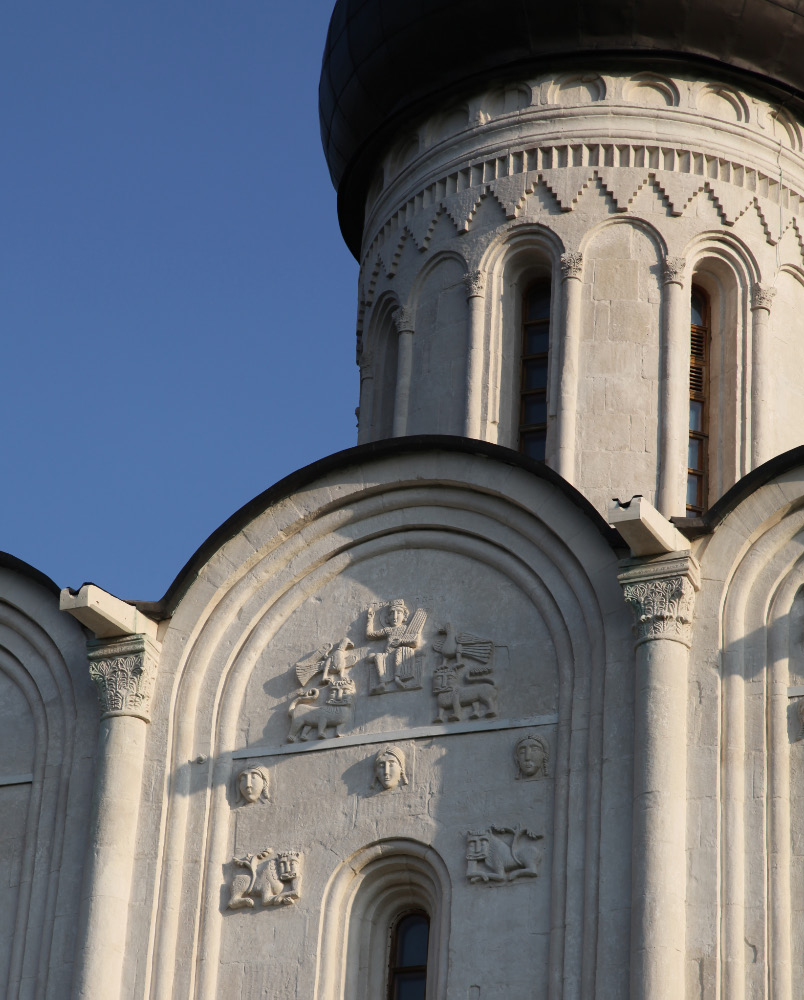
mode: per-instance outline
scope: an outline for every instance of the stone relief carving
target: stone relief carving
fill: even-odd
[[[436,697],[438,712],[433,721],[443,723],[450,721],[462,721],[461,708],[471,707],[469,719],[478,719],[482,716],[488,718],[497,716],[497,691],[493,681],[489,680],[471,683],[462,683],[455,668],[440,667],[435,670],[433,678],[433,692]]]
[[[268,801],[269,773],[265,766],[250,764],[238,772],[235,782],[236,800],[235,805],[251,804]]]
[[[407,332],[412,332],[414,328],[414,314],[411,308],[404,306],[400,306],[396,311],[393,318],[398,333]]]
[[[295,696],[289,707],[290,727],[287,742],[305,741],[311,730],[315,729],[319,738],[326,738],[328,729],[334,729],[334,737],[342,735],[341,729],[351,722],[356,685],[346,673],[355,664],[357,657],[349,652],[355,646],[347,637],[334,644],[326,643],[310,656],[298,662],[295,667],[296,676],[304,686],[320,672],[321,676],[320,687],[303,687],[295,692]],[[317,701],[323,690],[324,702]]]
[[[450,622],[438,628],[439,636],[433,643],[433,648],[441,654],[441,662],[433,674],[433,689],[438,709],[434,722],[461,721],[461,708],[471,707],[470,719],[481,718],[481,705],[484,717],[494,717],[497,713],[497,693],[491,661],[493,650],[492,642],[467,633],[457,633]]]
[[[438,627],[430,618],[430,602],[421,596],[407,602],[401,598],[375,602],[366,608],[366,618],[352,620],[347,631],[353,635],[357,629],[364,629],[367,643],[358,650],[350,637],[320,645],[314,652],[296,661],[291,672],[301,685],[289,694],[287,708],[289,719],[286,744],[344,736],[362,716],[358,714],[362,698],[369,695],[422,690],[425,671],[436,703],[436,722],[443,723],[497,717],[498,689],[495,674],[496,648],[491,640],[454,627],[450,622]],[[237,804],[253,802],[236,783]],[[415,700],[415,715],[427,712],[423,699]],[[255,789],[260,787],[257,772],[251,776]],[[237,777],[246,781],[245,769]],[[419,723],[428,721],[426,714]]]
[[[631,607],[635,617],[634,634],[638,640],[665,638],[675,638],[689,644],[691,640],[691,632],[695,591],[693,585],[686,576],[675,576],[623,584],[624,599]]]
[[[110,642],[88,643],[89,674],[96,686],[103,718],[128,715],[150,721],[150,702],[156,671],[157,658],[152,647],[144,635],[135,635]]]
[[[485,292],[486,275],[482,271],[477,270],[468,272],[464,275],[463,279],[466,290],[467,298],[476,297],[482,297]]]
[[[549,745],[545,739],[533,733],[529,733],[516,742],[514,750],[514,757],[517,767],[516,780],[537,780],[548,777],[549,751]]]
[[[356,655],[348,652],[355,647],[349,638],[344,638],[336,644],[325,643],[309,657],[297,662],[295,669],[299,681],[304,688],[316,674],[322,673],[322,686],[331,683],[333,679],[340,680],[346,679],[346,671],[355,665],[357,659]]]
[[[511,883],[522,877],[538,877],[542,854],[538,841],[544,838],[520,826],[514,828],[491,826],[482,830],[467,833],[467,878],[471,884],[490,884]]]
[[[752,310],[760,309],[764,309],[770,312],[774,299],[777,293],[777,289],[771,286],[763,285],[759,283],[754,283],[752,289],[752,299],[751,306]]]
[[[352,721],[354,698],[357,689],[353,681],[346,679],[334,681],[329,684],[325,702],[315,704],[321,692],[319,688],[313,687],[297,693],[289,708],[291,720],[290,730],[286,742],[306,741],[310,732],[315,729],[319,739],[326,738],[328,729],[333,729],[335,738],[342,735],[341,729]]]
[[[583,269],[583,256],[582,252],[576,250],[574,251],[568,251],[560,255],[560,264],[563,278],[568,279],[573,278],[582,279]]]
[[[397,745],[386,745],[379,750],[374,759],[374,779],[372,783],[372,788],[378,788],[379,792],[388,791],[400,791],[401,787],[408,784],[405,762],[405,754]]]
[[[679,284],[683,284],[686,265],[686,259],[682,257],[667,257],[663,263],[663,284],[669,284],[674,283]]]
[[[795,708],[796,713],[799,723],[799,733],[794,742],[799,742],[804,741],[804,698],[801,698],[796,701]]]
[[[421,634],[428,614],[423,608],[418,608],[412,616],[403,599],[396,598],[385,605],[373,605],[368,609],[366,635],[368,640],[385,640],[386,646],[384,652],[370,653],[366,659],[375,665],[377,682],[370,690],[371,696],[397,691],[421,689],[421,657],[416,654],[422,644]]]
[[[296,851],[283,851],[271,859],[273,852],[269,847],[257,854],[249,854],[231,859],[234,865],[248,869],[248,873],[234,873],[230,887],[230,898],[226,908],[233,909],[254,908],[254,898],[259,898],[263,906],[278,906],[294,904],[300,897],[301,867],[301,854]],[[261,863],[269,859],[265,865]]]

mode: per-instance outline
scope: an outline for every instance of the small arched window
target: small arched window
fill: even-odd
[[[388,978],[388,1000],[425,1000],[426,994],[427,966],[429,935],[429,918],[422,910],[402,915],[392,928]]]
[[[551,296],[550,279],[541,279],[530,284],[524,294],[522,304],[522,323],[519,432],[519,451],[539,461],[544,461],[546,454],[548,359],[550,332],[549,328]]]
[[[702,514],[707,507],[708,483],[709,398],[710,306],[707,294],[699,286],[693,286],[691,298],[690,385],[688,462],[686,498],[686,509],[688,514],[694,516]]]

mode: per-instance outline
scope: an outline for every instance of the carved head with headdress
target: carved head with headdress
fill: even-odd
[[[408,781],[405,764],[405,753],[396,745],[386,745],[381,748],[375,756],[374,765],[374,780],[371,787],[379,786],[381,790],[388,791],[396,790],[400,785],[406,785]]]
[[[390,601],[386,607],[385,616],[387,624],[392,627],[398,627],[405,623],[409,614],[409,609],[402,598]]]
[[[521,779],[530,780],[548,776],[549,750],[547,742],[541,737],[533,733],[529,733],[516,742],[513,755],[517,765],[517,780]]]
[[[261,801],[268,802],[269,771],[262,765],[250,764],[237,774],[235,785],[237,794],[236,805],[251,804]]]

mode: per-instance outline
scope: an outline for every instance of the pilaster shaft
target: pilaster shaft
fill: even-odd
[[[575,483],[576,420],[578,401],[580,341],[581,337],[581,300],[583,285],[583,257],[579,251],[569,251],[560,256],[564,292],[563,301],[563,348],[561,357],[560,404],[556,471],[571,483]]]
[[[412,374],[413,352],[413,311],[406,307],[400,307],[394,317],[398,333],[397,346],[397,378],[394,407],[393,428],[393,436],[403,436],[407,434],[409,399]]]
[[[665,260],[663,276],[662,343],[660,433],[660,480],[656,507],[666,517],[684,514],[686,481],[688,429],[690,336],[689,306],[684,284],[685,259],[670,257]]]
[[[752,363],[751,386],[751,464],[754,469],[772,456],[771,436],[772,430],[771,380],[769,359],[770,321],[770,312],[776,292],[775,288],[756,283],[752,290]]]
[[[360,389],[358,413],[358,444],[363,444],[370,440],[372,432],[374,400],[374,370],[371,361],[363,361],[360,368]]]
[[[129,635],[110,641],[93,640],[88,645],[89,672],[97,687],[102,713],[100,725],[95,782],[82,903],[82,922],[74,996],[75,1000],[117,1000],[123,996],[123,970],[142,785],[147,724],[150,720],[150,702],[158,657],[157,647],[146,635]]]
[[[485,290],[486,276],[481,270],[466,273],[464,278],[469,306],[469,317],[465,396],[466,400],[466,407],[463,432],[467,438],[481,438],[484,318],[485,314]]]
[[[635,613],[635,758],[632,881],[631,1000],[675,1000],[684,981],[685,967],[686,805],[686,727],[688,662],[694,596],[699,584],[698,565],[689,554],[675,554],[669,557],[625,561],[619,575],[625,599]]]

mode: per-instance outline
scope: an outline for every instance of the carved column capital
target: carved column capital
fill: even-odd
[[[674,284],[683,285],[686,266],[686,259],[682,257],[667,257],[663,263],[663,270],[662,279],[664,284]]]
[[[464,273],[463,279],[466,290],[467,298],[478,297],[483,297],[485,293],[485,289],[486,277],[485,273],[479,270]]]
[[[406,306],[400,306],[394,314],[394,321],[398,333],[409,332],[414,332],[414,313],[412,309]]]
[[[777,290],[775,287],[754,283],[752,290],[752,299],[751,306],[752,310],[763,309],[770,312]]]
[[[119,716],[130,716],[150,723],[150,702],[158,661],[158,649],[146,635],[136,634],[113,640],[93,640],[87,643],[90,676],[96,686],[99,700],[102,710],[102,719]]]
[[[560,263],[562,274],[562,279],[565,280],[572,278],[582,280],[583,262],[583,254],[579,251],[568,251],[560,255]]]
[[[690,647],[692,636],[692,625],[695,594],[700,585],[698,564],[691,555],[681,555],[659,560],[625,560],[618,576],[625,599],[634,613],[634,634],[638,644],[649,640],[673,640]]]

